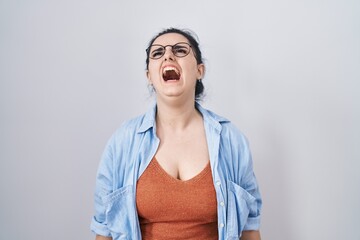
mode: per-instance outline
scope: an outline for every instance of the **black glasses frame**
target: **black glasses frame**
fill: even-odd
[[[181,58],[187,56],[190,52],[192,48],[190,44],[186,42],[180,42],[173,45],[165,45],[165,46],[158,44],[154,44],[150,46],[146,49],[147,55],[148,53],[149,58],[156,60],[156,59],[160,59],[161,57],[165,55],[167,46],[168,47],[171,47],[171,50],[174,55]],[[176,48],[173,48],[180,44],[184,44],[188,46],[189,47],[189,51],[184,55],[181,55],[179,57],[177,51],[176,53]],[[151,57],[151,53],[150,50],[152,47],[156,47],[157,46],[162,49],[164,50],[161,55],[155,57]]]

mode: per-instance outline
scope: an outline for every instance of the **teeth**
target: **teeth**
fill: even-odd
[[[178,69],[174,68],[176,67],[167,66],[169,67],[165,67],[163,70],[163,74],[164,73],[167,71],[171,71],[172,70],[176,72],[178,75],[179,73]]]

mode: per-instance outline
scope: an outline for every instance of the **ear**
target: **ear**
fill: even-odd
[[[152,84],[152,82],[150,76],[149,70],[146,70],[146,76],[148,80],[148,84]]]
[[[198,64],[197,67],[198,70],[197,79],[203,79],[205,72],[205,65],[203,64]]]

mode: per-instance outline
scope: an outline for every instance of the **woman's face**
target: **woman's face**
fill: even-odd
[[[159,36],[154,42],[153,45],[159,45],[166,46],[164,55],[158,59],[149,59],[149,64],[147,74],[148,82],[154,86],[158,100],[182,99],[195,100],[195,87],[197,79],[202,79],[204,72],[204,64],[197,64],[197,62],[193,50],[190,48],[189,54],[183,57],[174,56],[171,46],[183,42],[188,43],[188,40],[183,35],[175,33],[170,33]],[[155,48],[151,48],[151,52]]]

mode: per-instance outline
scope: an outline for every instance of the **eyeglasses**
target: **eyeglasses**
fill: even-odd
[[[190,52],[191,48],[190,44],[189,44],[185,42],[180,42],[174,45],[169,45],[163,46],[158,44],[154,44],[147,48],[146,51],[151,59],[159,59],[164,55],[166,51],[166,47],[171,47],[171,50],[174,55],[181,58],[187,56]]]

